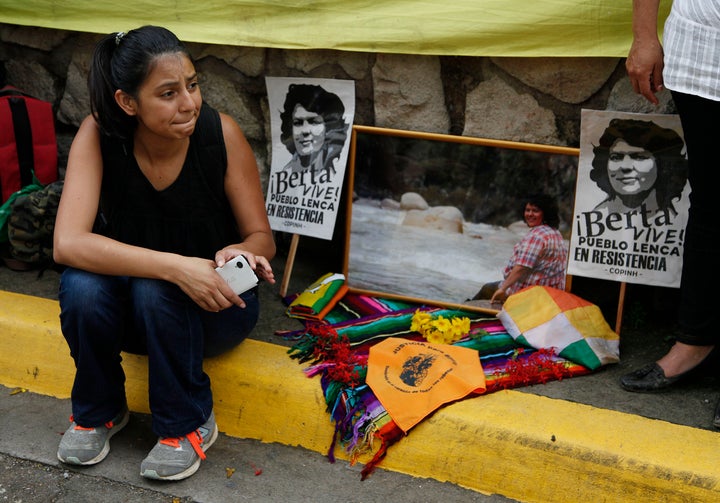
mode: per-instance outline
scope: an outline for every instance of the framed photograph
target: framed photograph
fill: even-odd
[[[343,272],[352,291],[434,305],[458,306],[495,313],[499,307],[488,304],[467,303],[485,283],[499,280],[515,245],[528,229],[522,218],[522,201],[527,195],[543,192],[557,198],[565,236],[569,239],[579,149],[554,146],[354,125],[352,129],[347,184],[347,218]]]

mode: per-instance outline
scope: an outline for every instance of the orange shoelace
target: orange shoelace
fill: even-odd
[[[199,430],[196,430],[183,437],[169,437],[161,439],[160,443],[170,446],[174,448],[178,448],[182,439],[183,438],[188,438],[187,439],[195,451],[202,460],[206,460],[206,456],[201,446],[203,441],[202,435],[200,434]]]
[[[84,427],[78,424],[74,427],[74,430],[88,431],[92,431],[96,429],[95,427]],[[114,421],[109,421],[104,424],[104,425],[107,429],[111,429],[114,425]],[[70,417],[70,422],[74,422],[74,417],[72,414]]]

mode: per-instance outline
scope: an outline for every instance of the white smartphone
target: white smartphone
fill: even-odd
[[[215,269],[225,280],[237,295],[239,295],[255,287],[258,283],[258,278],[243,255],[238,256],[227,262],[221,267]]]

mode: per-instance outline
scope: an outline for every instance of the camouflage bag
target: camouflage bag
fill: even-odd
[[[53,265],[52,255],[54,226],[59,202],[64,181],[60,180],[49,184],[39,190],[18,196],[12,203],[7,225],[10,256],[28,269],[49,267]]]

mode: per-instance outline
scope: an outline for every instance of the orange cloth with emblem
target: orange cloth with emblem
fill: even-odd
[[[444,404],[460,399],[472,393],[483,393],[486,389],[484,375],[477,350],[444,344],[436,344],[391,337],[373,346],[369,352],[366,381],[377,398],[393,420],[405,433],[428,415]]]

